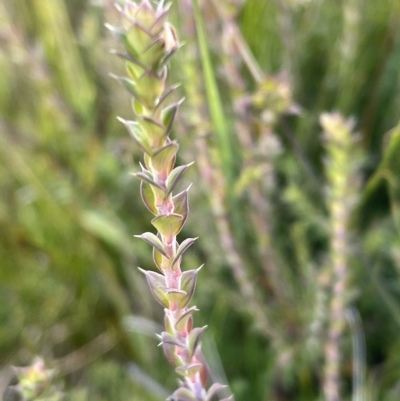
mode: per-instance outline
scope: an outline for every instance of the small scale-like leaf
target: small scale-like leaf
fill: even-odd
[[[139,173],[132,173],[132,175],[150,184],[156,188],[157,188],[163,192],[165,191],[165,188],[164,188],[159,184],[154,181],[147,173],[141,172]]]
[[[163,255],[169,259],[169,255],[165,252],[164,247],[161,241],[155,234],[148,232],[147,232],[140,235],[136,235],[135,237],[140,238],[144,240],[154,247],[156,249]]]
[[[190,364],[178,367],[175,370],[177,373],[183,376],[190,377],[192,377],[202,369],[202,365],[198,363],[193,363],[191,364]]]
[[[182,299],[181,302],[180,307],[183,308],[190,302],[193,296],[195,290],[197,277],[198,273],[201,268],[201,267],[195,270],[189,270],[182,273],[181,282],[181,289],[185,291],[188,295]]]
[[[159,270],[162,271],[162,254],[155,248],[153,248],[153,260]]]
[[[140,59],[144,61],[142,62],[151,68],[150,69],[157,71],[162,63],[165,53],[164,43],[164,39],[161,37],[156,37],[143,52]]]
[[[144,116],[139,116],[139,123],[142,128],[147,135],[152,148],[157,148],[162,146],[166,136],[165,131],[165,127],[155,120],[151,118]]]
[[[212,401],[212,398],[221,390],[227,388],[227,386],[219,383],[213,383],[207,392],[206,398],[205,401]]]
[[[162,115],[162,122],[166,129],[166,135],[168,136],[172,128],[178,109],[180,105],[183,101],[185,99],[181,99],[180,101],[171,105],[167,108],[163,110]]]
[[[157,120],[161,119],[161,118],[163,111],[168,107],[163,107],[163,106],[166,101],[175,91],[179,86],[180,88],[180,84],[177,84],[170,87],[166,90],[165,90],[163,94],[157,102],[157,104],[155,108],[154,118]]]
[[[202,334],[206,328],[208,326],[203,326],[205,327],[199,328],[199,327],[192,329],[189,335],[188,341],[189,357],[190,359],[194,355],[197,348],[200,342],[200,339]]]
[[[187,388],[186,388],[180,387],[182,388],[179,388],[173,393],[169,399],[169,400],[174,401],[195,401],[199,400],[197,398],[193,392]]]
[[[190,167],[193,163],[193,162],[186,165],[179,166],[174,169],[169,175],[167,182],[167,195],[169,195],[174,189],[182,176],[189,166]]]
[[[164,289],[165,287],[165,278],[163,275],[150,271],[146,271],[139,268],[140,271],[145,274],[148,284],[153,295],[158,302],[165,308],[169,308],[169,301],[167,297],[166,298],[166,293]]]
[[[170,305],[170,309],[175,310],[178,305],[182,303],[182,299],[183,299],[188,295],[185,291],[177,289],[167,289],[166,291],[166,295],[168,299]]]
[[[172,366],[177,367],[181,366],[182,364],[182,362],[180,358],[176,355],[175,350],[175,345],[168,343],[163,343],[162,345],[164,352],[165,356]]]
[[[173,324],[167,314],[165,314],[164,319],[164,324],[167,332],[172,335],[175,333],[175,329]]]
[[[142,181],[140,187],[140,191],[141,197],[143,202],[150,212],[154,214],[155,215],[157,215],[157,209],[154,204],[155,200],[153,191],[149,183],[145,181]]]
[[[189,212],[188,197],[188,190],[190,187],[187,190],[183,191],[175,196],[173,197],[174,209],[174,213],[176,213],[182,215],[183,217],[180,229],[181,230],[185,223]]]
[[[180,229],[183,216],[173,213],[166,215],[160,215],[156,217],[151,221],[152,225],[156,228],[161,235],[169,239],[178,234]]]
[[[142,25],[138,23],[134,23],[123,39],[122,37],[123,44],[129,52],[133,54],[134,57],[141,59],[141,55],[145,49],[149,46],[153,39],[149,31]]]
[[[175,158],[177,152],[180,146],[175,142],[171,142],[166,145],[153,154],[151,161],[152,165],[157,172],[163,173],[167,176],[171,172]],[[180,214],[176,210],[175,213]]]
[[[183,241],[179,246],[177,250],[177,252],[173,260],[172,265],[174,265],[182,255],[197,239],[197,237],[195,238],[188,238]]]
[[[125,77],[121,77],[114,74],[110,74],[111,77],[115,79],[126,89],[127,89],[130,94],[139,100],[140,100],[138,95],[136,91],[136,85],[134,81],[130,79]]]
[[[161,344],[169,344],[180,347],[184,348],[187,345],[175,336],[167,332],[162,332],[161,335]]]
[[[127,128],[131,136],[143,151],[151,155],[153,154],[149,138],[137,122],[133,121],[128,121],[118,117],[118,120],[122,122]]]
[[[139,96],[144,105],[150,109],[154,108],[158,99],[162,94],[164,90],[165,84],[165,74],[160,77],[154,75],[154,74],[145,72],[137,81],[136,89]]]
[[[187,328],[187,324],[193,313],[198,310],[195,305],[185,311],[180,317],[176,323],[174,328],[180,332],[181,332]]]
[[[144,71],[146,68],[140,61],[140,60],[136,58],[131,54],[126,52],[123,52],[113,49],[109,52],[112,54],[117,56],[138,66]]]

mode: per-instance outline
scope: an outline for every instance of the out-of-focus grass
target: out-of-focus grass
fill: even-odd
[[[400,4],[395,0],[350,0],[342,3],[332,0],[246,0],[230,17],[266,75],[282,72],[291,89],[293,102],[302,107],[300,116],[279,114],[275,122],[266,124],[259,116],[274,107],[250,105],[242,116],[232,104],[260,89],[242,60],[227,57],[221,18],[210,0],[199,1],[215,83],[204,80],[189,0],[172,4],[183,46],[171,70],[182,83],[187,98],[176,134],[180,136],[183,158],[199,157],[200,142],[206,144],[211,166],[238,180],[244,188],[234,200],[235,209],[223,211],[239,258],[255,290],[255,299],[244,298],[227,261],[208,201],[219,188],[209,186],[194,168],[191,175],[196,184],[191,191],[191,213],[186,232],[201,237],[187,257],[187,265],[207,262],[199,279],[196,303],[200,308],[199,323],[207,324],[237,400],[318,400],[324,338],[324,304],[329,292],[325,274],[329,258],[323,158],[318,119],[320,112],[334,109],[355,117],[360,138],[359,145],[365,155],[362,167],[363,199],[354,215],[351,266],[354,293],[349,295],[360,312],[367,348],[367,385],[375,395],[367,400],[397,401],[400,370],[398,324],[400,315],[398,206],[399,200],[398,129],[385,136],[399,121]],[[153,302],[135,266],[152,266],[149,249],[131,236],[149,230],[149,216],[139,200],[138,185],[128,173],[139,154],[114,116],[128,117],[129,97],[107,76],[122,66],[107,53],[115,44],[103,29],[103,22],[116,19],[111,2],[52,0],[5,0],[0,6],[0,317],[0,364],[26,365],[39,353],[58,367],[70,399],[139,400],[160,399],[160,392],[138,372],[168,387],[175,378],[141,319],[127,327],[122,323],[128,314],[160,322],[161,312]],[[343,372],[345,394],[351,394],[351,335],[345,334]],[[213,118],[208,116],[204,85],[218,91],[223,109]],[[267,132],[281,144],[278,152],[272,156],[257,153]],[[278,270],[276,286],[264,270],[265,255],[260,244],[268,247]],[[254,322],[258,312],[273,324],[273,339]],[[254,149],[240,146],[240,122],[248,128]],[[234,146],[232,155],[224,155],[216,137],[216,129]],[[212,344],[205,349],[217,375],[224,375]],[[244,87],[225,73],[236,66]],[[226,128],[214,126],[224,113]],[[257,222],[263,220],[267,221],[267,234]],[[250,300],[261,309],[256,313],[250,309]],[[127,363],[134,362],[139,370],[128,370]],[[254,205],[262,207],[256,215]],[[219,1],[224,8],[229,1]]]

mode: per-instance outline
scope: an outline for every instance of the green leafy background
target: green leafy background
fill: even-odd
[[[310,309],[323,308],[326,285],[322,275],[329,259],[324,151],[318,119],[321,112],[335,110],[355,118],[360,157],[358,203],[352,215],[349,265],[351,290],[347,296],[353,312],[361,318],[356,335],[347,326],[342,343],[342,399],[354,397],[352,382],[352,338],[359,346],[365,339],[365,390],[362,400],[397,401],[400,397],[400,177],[400,3],[395,0],[274,0],[220,1],[220,14],[212,1],[172,1],[171,18],[185,44],[170,65],[170,82],[182,82],[181,94],[186,97],[173,135],[180,143],[180,163],[197,162],[186,177],[187,184],[195,182],[190,191],[190,216],[181,237],[200,237],[184,258],[187,269],[206,263],[200,274],[194,302],[199,308],[195,323],[208,326],[203,346],[214,378],[228,383],[238,400],[305,401],[322,400],[324,329],[313,337],[308,328]],[[123,63],[108,51],[118,45],[104,27],[105,22],[120,24],[111,0],[4,0],[0,5],[0,380],[1,392],[12,380],[9,365],[26,366],[39,354],[59,372],[57,379],[68,400],[163,400],[174,390],[176,375],[165,361],[153,332],[160,332],[163,312],[152,298],[138,267],[153,269],[150,247],[132,236],[152,229],[149,213],[140,200],[138,181],[128,173],[136,171],[141,155],[116,117],[131,118],[129,95],[108,74],[123,72]],[[243,85],[225,75],[233,60],[224,53],[221,33],[230,22],[238,29],[264,75],[285,77],[291,88],[291,100],[301,112],[291,115],[281,113],[270,89],[271,101],[252,110],[251,124],[257,137],[263,110],[271,110],[276,117],[272,130],[280,145],[278,154],[268,160],[269,174],[265,175],[259,159],[240,144],[236,102],[248,94],[266,94],[243,63],[236,62]],[[207,144],[213,162],[227,186],[223,213],[230,229],[229,233],[259,302],[254,304],[243,295],[231,267],[214,216],[217,188],[204,181],[204,165],[198,158],[198,147]],[[268,236],[250,217],[253,211],[248,192],[270,178],[273,183],[261,198],[269,228]],[[283,292],[271,294],[269,279],[262,270],[262,247],[273,250]],[[271,322],[273,335],[263,330],[263,315]]]

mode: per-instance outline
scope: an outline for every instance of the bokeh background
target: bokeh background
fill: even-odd
[[[185,266],[193,269],[204,263],[194,300],[200,311],[195,318],[198,325],[209,325],[203,345],[214,379],[229,383],[237,401],[303,401],[322,400],[324,356],[332,284],[329,197],[330,190],[329,171],[319,114],[335,110],[354,120],[354,158],[357,178],[346,206],[350,211],[348,254],[347,324],[340,345],[343,401],[398,401],[400,397],[400,125],[400,3],[396,0],[202,0],[196,22],[191,0],[172,0],[171,18],[184,44],[170,65],[170,83],[181,82],[180,96],[186,96],[173,135],[180,142],[180,163],[197,162],[186,176],[186,183],[195,183],[190,191],[190,216],[181,237],[200,237],[185,257]],[[138,181],[128,173],[137,170],[141,155],[115,116],[131,118],[130,97],[108,74],[123,74],[123,62],[108,52],[118,45],[103,23],[120,24],[112,0],[3,0],[0,5],[0,392],[17,382],[9,366],[29,366],[37,355],[58,372],[54,381],[67,400],[151,401],[165,399],[175,388],[176,375],[164,359],[153,333],[162,331],[162,311],[152,298],[138,267],[153,269],[150,248],[132,236],[152,229],[150,215],[140,201]],[[204,23],[204,38],[195,28]]]

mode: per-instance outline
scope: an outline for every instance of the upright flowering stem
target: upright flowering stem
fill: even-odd
[[[181,272],[182,255],[194,242],[197,238],[188,238],[179,244],[176,238],[188,217],[188,189],[173,196],[174,190],[190,164],[174,167],[179,144],[169,137],[180,102],[171,102],[171,95],[178,86],[166,87],[167,71],[166,65],[169,59],[180,47],[174,27],[167,20],[169,6],[164,6],[162,0],[155,9],[148,0],[142,0],[139,4],[127,1],[123,7],[118,6],[123,21],[124,29],[108,26],[123,45],[124,52],[114,51],[125,60],[128,77],[115,77],[133,96],[133,111],[136,117],[135,121],[120,120],[127,128],[133,139],[144,152],[144,165],[135,176],[141,180],[140,192],[144,204],[155,217],[151,221],[158,235],[148,232],[138,236],[153,247],[153,261],[161,273],[140,269],[145,275],[152,294],[165,309],[165,330],[159,337],[166,356],[175,369],[183,378],[181,385],[169,399],[177,401],[210,401],[223,386],[215,383],[207,390],[208,371],[200,347],[200,338],[205,328],[193,328],[193,314],[197,310],[195,306],[189,307],[195,288],[199,269]]]
[[[326,113],[321,115],[320,122],[324,129],[324,136],[327,152],[327,159],[326,168],[330,192],[328,196],[331,226],[330,236],[331,274],[332,290],[329,315],[329,322],[328,333],[325,351],[325,364],[324,391],[326,401],[340,401],[340,363],[341,359],[340,344],[346,322],[346,304],[349,292],[349,285],[348,281],[349,275],[347,263],[348,256],[349,238],[348,225],[354,204],[355,193],[357,188],[355,170],[355,163],[357,159],[352,135],[353,123],[350,119],[346,121],[339,113]]]

